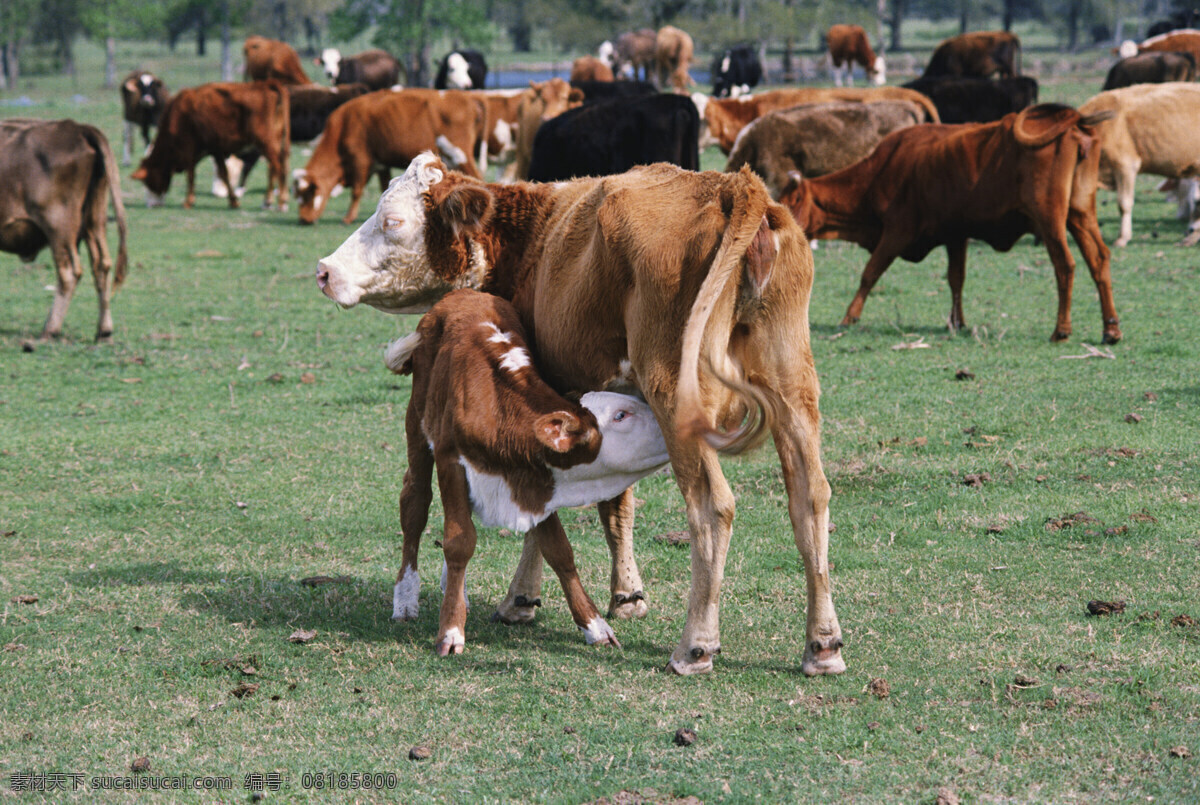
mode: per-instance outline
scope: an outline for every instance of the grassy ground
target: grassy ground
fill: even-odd
[[[404,467],[402,417],[410,383],[382,369],[381,347],[416,322],[363,310],[339,312],[316,292],[311,269],[349,233],[337,220],[345,199],[315,228],[298,228],[293,214],[229,209],[207,195],[188,213],[178,179],[163,209],[145,210],[139,187],[127,180],[133,269],[114,303],[115,345],[94,347],[95,301],[88,283],[80,287],[62,341],[24,355],[19,342],[41,330],[53,280],[45,253],[32,267],[4,254],[0,322],[0,771],[5,795],[21,772],[84,774],[78,797],[100,776],[227,775],[233,788],[223,793],[151,793],[151,801],[240,801],[247,774],[286,776],[281,801],[329,801],[312,776],[322,772],[395,774],[395,789],[340,793],[353,801],[591,800],[634,791],[649,799],[931,801],[942,787],[969,801],[1194,801],[1200,797],[1200,598],[1198,253],[1173,246],[1182,229],[1144,179],[1135,214],[1135,241],[1113,259],[1116,300],[1126,337],[1109,358],[1069,359],[1100,339],[1099,305],[1085,270],[1077,277],[1073,340],[1051,346],[1055,286],[1046,253],[1027,239],[1006,255],[972,247],[965,296],[968,333],[948,336],[944,256],[894,266],[871,297],[859,326],[837,329],[867,255],[853,246],[821,244],[812,309],[814,347],[824,390],[824,457],[833,488],[831,561],[849,671],[839,678],[805,679],[798,670],[803,644],[803,579],[789,532],[777,463],[767,451],[725,466],[740,501],[723,602],[723,653],[712,676],[679,680],[661,671],[683,625],[690,555],[664,536],[685,528],[680,495],[666,474],[639,483],[638,550],[652,611],[644,621],[616,623],[623,651],[585,647],[551,579],[535,625],[507,628],[488,622],[521,548],[516,536],[485,530],[471,570],[467,653],[453,660],[434,657],[438,512],[425,542],[421,619],[391,623],[390,592],[400,555],[396,499]],[[118,142],[116,98],[85,85],[78,105],[57,78],[22,89],[39,105],[11,112],[95,120]],[[593,511],[563,512],[588,590],[604,601],[608,560]],[[1100,81],[1094,74],[1052,86],[1065,100],[1082,101]],[[1126,602],[1124,614],[1088,617],[1090,599]],[[1103,193],[1102,228],[1116,233],[1115,203]],[[695,745],[676,747],[671,738],[683,726],[697,732]],[[310,588],[299,581],[318,574],[345,579]],[[299,628],[317,631],[304,645],[287,640]],[[423,763],[407,759],[418,744],[433,751]],[[143,756],[149,773],[128,771]]]

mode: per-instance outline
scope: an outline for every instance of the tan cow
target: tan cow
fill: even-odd
[[[1179,29],[1149,38],[1136,46],[1136,53],[1153,52],[1185,52],[1191,55],[1195,64],[1200,68],[1200,30],[1192,29]],[[1121,56],[1132,55],[1127,50],[1123,50]]]
[[[853,64],[860,64],[866,72],[868,80],[878,87],[886,84],[886,64],[882,54],[876,55],[870,44],[865,31],[861,26],[842,24],[832,25],[826,34],[827,56],[836,86],[841,87],[844,79],[848,84],[853,85]]]
[[[422,151],[434,149],[452,156],[455,163],[472,176],[481,176],[474,157],[486,139],[487,112],[485,101],[463,90],[405,89],[376,91],[356,98],[339,107],[329,117],[322,137],[305,167],[295,172],[296,195],[300,205],[299,219],[301,224],[313,224],[323,213],[329,199],[339,194],[343,185],[351,189],[351,203],[342,223],[354,223],[366,184],[373,173],[379,170],[381,184],[385,182],[387,168],[404,168]]]
[[[1100,185],[1116,191],[1121,218],[1119,235],[1114,244],[1117,248],[1127,245],[1132,236],[1132,214],[1136,176],[1141,173],[1184,179],[1200,176],[1200,85],[1183,82],[1148,84],[1101,92],[1080,107],[1080,113],[1091,115],[1103,112],[1113,112],[1112,118],[1096,124],[1102,146],[1099,167]]]
[[[853,241],[871,252],[857,292],[842,321],[843,327],[858,321],[870,290],[897,257],[917,263],[938,245],[947,248],[952,304],[948,323],[955,332],[965,326],[961,300],[968,239],[980,239],[999,251],[1008,251],[1022,235],[1032,232],[1042,237],[1056,274],[1059,308],[1051,341],[1065,340],[1071,333],[1070,307],[1075,264],[1066,240],[1069,230],[1081,250],[1099,292],[1105,343],[1115,343],[1121,336],[1112,293],[1109,252],[1103,241],[1095,215],[1099,154],[1094,126],[1102,116],[1084,117],[1069,107],[1048,104],[1013,113],[994,123],[914,126],[889,134],[867,158],[833,174],[801,182],[782,197],[810,237]]]
[[[574,59],[569,79],[571,82],[580,81],[603,81],[610,82],[614,80],[614,75],[611,67],[599,58],[588,55]]]
[[[715,144],[727,155],[731,152],[737,137],[744,127],[766,113],[802,104],[838,102],[871,102],[897,100],[911,101],[925,111],[925,122],[939,122],[938,113],[932,101],[920,92],[900,87],[885,86],[869,88],[803,88],[774,90],[758,94],[718,100],[697,92],[692,95],[700,113],[702,130],[699,143],[701,150]]]
[[[660,89],[665,89],[668,82],[676,93],[685,94],[694,82],[687,70],[693,60],[694,48],[693,40],[686,32],[668,24],[659,30],[656,37],[655,60],[657,83]]]
[[[827,553],[829,488],[821,466],[817,378],[809,342],[808,307],[814,269],[807,239],[785,208],[772,202],[760,180],[747,169],[735,174],[697,173],[662,164],[636,168],[624,174],[553,184],[488,185],[447,171],[432,155],[424,155],[387,189],[374,216],[317,267],[317,284],[328,298],[347,308],[362,303],[390,312],[421,310],[454,287],[479,287],[511,298],[538,353],[540,374],[558,391],[638,388],[650,405],[662,429],[691,530],[692,574],[686,626],[668,668],[682,674],[709,671],[721,646],[718,621],[719,599],[736,501],[721,471],[717,449],[743,451],[771,432],[780,459],[793,535],[805,567],[808,608],[802,671],[807,674],[840,673],[842,638],[831,596]],[[600,505],[600,516],[613,553],[613,610],[627,613],[641,602],[641,581],[632,553],[632,491]],[[516,578],[510,590],[531,599],[540,593],[540,571]],[[521,564],[526,571],[540,569],[541,559]]]
[[[291,84],[300,85],[313,83],[305,72],[299,57],[295,50],[287,43],[258,36],[250,36],[245,41],[243,49],[245,62],[244,71],[246,80],[255,81],[276,80],[283,84]]]

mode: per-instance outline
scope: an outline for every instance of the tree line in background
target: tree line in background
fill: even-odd
[[[1058,34],[1068,49],[1113,38],[1125,18],[1157,19],[1190,8],[1193,0],[523,0],[166,0],[160,4],[136,0],[1,0],[0,11],[0,89],[14,85],[31,46],[50,53],[56,69],[74,74],[74,42],[81,36],[104,44],[107,52],[106,85],[116,83],[115,44],[117,40],[165,41],[172,50],[185,38],[193,38],[198,55],[206,55],[211,38],[220,43],[223,77],[233,79],[233,33],[256,33],[286,41],[311,54],[324,45],[348,41],[373,30],[372,42],[404,60],[410,85],[427,85],[434,47],[472,46],[484,51],[502,42],[517,52],[555,48],[567,52],[594,51],[601,41],[627,30],[670,23],[690,31],[700,50],[715,50],[737,42],[752,42],[785,51],[785,65],[796,47],[818,47],[820,34],[835,22],[860,23],[884,50],[903,50],[903,27],[906,19],[957,20],[962,31],[991,27],[998,18],[1006,30],[1019,21],[1038,21]]]

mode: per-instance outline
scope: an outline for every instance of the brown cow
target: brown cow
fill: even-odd
[[[964,326],[961,298],[968,238],[981,239],[999,251],[1008,251],[1024,233],[1033,232],[1043,239],[1056,272],[1060,305],[1052,341],[1064,340],[1071,334],[1070,307],[1075,263],[1066,241],[1068,229],[1078,244],[1099,292],[1105,343],[1115,343],[1121,336],[1112,295],[1109,256],[1094,213],[1100,151],[1094,128],[1101,116],[1083,117],[1071,107],[1042,104],[992,123],[917,126],[889,134],[867,158],[836,173],[799,183],[782,197],[810,238],[849,240],[871,251],[858,290],[842,322],[843,327],[858,320],[868,293],[897,256],[916,263],[937,246],[946,246],[949,259],[948,278],[953,300],[948,324],[955,331]]]
[[[651,75],[654,70],[656,57],[657,35],[653,29],[644,28],[636,31],[623,33],[618,38],[612,56],[613,62],[612,67],[616,75],[637,80],[651,80]],[[600,58],[604,58],[605,52],[602,44]]]
[[[86,241],[100,305],[96,341],[111,341],[113,330],[110,293],[123,282],[127,267],[127,226],[115,157],[104,135],[97,128],[67,120],[51,121],[12,119],[0,121],[0,210],[0,251],[17,254],[24,262],[31,262],[44,246],[50,248],[56,268],[57,282],[53,302],[40,337],[42,341],[59,335],[82,270],[77,243]],[[115,266],[108,249],[106,231],[109,196],[115,210],[119,236],[119,246]],[[109,271],[115,267],[111,289],[108,280]]]
[[[692,97],[700,112],[702,131],[699,144],[701,149],[716,144],[727,155],[731,152],[737,137],[744,127],[766,113],[802,104],[838,102],[872,102],[898,100],[910,101],[925,111],[925,122],[940,122],[933,101],[923,94],[914,90],[891,86],[868,88],[805,88],[774,90],[758,94],[725,99],[715,99],[696,92]]]
[[[483,98],[487,108],[487,126],[486,152],[480,155],[479,166],[481,173],[487,170],[489,163],[506,164],[505,174],[511,181],[514,170],[519,128],[520,110],[522,99],[528,90],[502,89],[504,90],[471,90],[471,94]]]
[[[694,82],[687,70],[693,60],[694,46],[692,38],[686,32],[668,24],[659,30],[656,37],[655,58],[657,86],[664,90],[668,82],[676,93],[684,94]]]
[[[843,86],[843,78],[848,84],[853,85],[853,65],[857,63],[863,67],[869,81],[880,87],[886,83],[886,64],[882,54],[876,55],[870,44],[865,31],[861,26],[842,24],[832,25],[826,35],[828,61],[837,87]]]
[[[773,197],[777,198],[793,178],[821,176],[843,168],[867,156],[884,136],[894,131],[924,122],[924,110],[907,101],[882,101],[868,104],[849,102],[803,105],[768,113],[744,128],[738,137],[725,169],[728,173],[747,165],[763,178]]]
[[[601,81],[610,82],[614,80],[613,70],[604,62],[596,57],[588,55],[577,58],[573,62],[569,80],[573,82],[578,81]]]
[[[122,163],[127,165],[132,163],[132,144],[135,126],[140,128],[143,138],[144,146],[150,147],[150,129],[157,126],[169,98],[169,93],[164,83],[150,72],[138,70],[130,73],[121,84],[121,92],[124,124],[123,135],[123,152]]]
[[[1148,39],[1136,46],[1136,53],[1153,52],[1183,52],[1191,55],[1196,65],[1200,68],[1200,30],[1192,29],[1181,29],[1168,32]],[[1127,51],[1120,55],[1130,55]]]
[[[273,81],[246,83],[211,83],[183,89],[172,99],[164,113],[152,149],[131,177],[146,184],[148,206],[158,206],[167,191],[174,173],[187,171],[187,191],[183,207],[191,208],[195,201],[195,166],[204,157],[210,155],[214,158],[219,179],[226,186],[231,207],[238,208],[239,200],[226,166],[227,158],[255,148],[267,161],[270,170],[263,207],[269,207],[277,194],[279,210],[287,210],[287,170],[290,147],[290,106],[288,89]]]
[[[987,31],[962,34],[944,40],[934,51],[922,77],[953,76],[970,76],[988,78],[995,74],[1005,77],[1013,77],[1019,74],[1020,40],[1015,34],[1002,31]]]
[[[399,61],[385,51],[377,49],[368,50],[353,56],[343,56],[337,48],[325,48],[320,57],[313,60],[316,65],[321,67],[333,85],[352,84],[365,84],[370,90],[387,89],[397,85],[402,68]]]
[[[420,310],[456,286],[490,290],[512,300],[538,353],[540,372],[557,390],[640,389],[664,433],[676,480],[684,496],[690,529],[693,571],[686,626],[668,667],[681,674],[708,671],[719,648],[718,600],[736,503],[713,447],[733,452],[748,449],[770,430],[780,459],[793,535],[805,567],[808,601],[803,670],[806,674],[842,673],[841,633],[832,601],[827,562],[829,486],[821,469],[817,379],[809,342],[807,311],[813,276],[812,256],[803,232],[750,171],[697,173],[662,164],[636,168],[624,174],[553,184],[487,185],[446,171],[432,155],[421,155],[381,198],[376,214],[317,268],[317,285],[343,308],[362,303],[390,312]],[[613,554],[612,609],[618,616],[645,613],[640,577],[632,553],[632,491],[600,505],[600,516]],[[535,598],[538,591],[518,577],[510,589]]]
[[[477,543],[472,510],[484,525],[528,533],[558,575],[574,620],[589,644],[620,646],[616,637],[580,584],[568,539],[555,512],[559,508],[592,504],[609,499],[669,462],[666,445],[649,406],[633,396],[592,391],[573,404],[554,391],[537,375],[516,310],[503,298],[463,288],[439,300],[420,322],[415,333],[390,345],[385,360],[394,371],[414,376],[406,418],[408,466],[400,499],[404,552],[393,595],[393,620],[415,619],[419,610],[418,550],[432,498],[432,477],[436,469],[444,515],[445,588],[435,649],[443,656],[463,651],[466,616],[465,571]]]
[[[341,106],[330,115],[324,134],[305,167],[295,172],[296,194],[300,206],[299,219],[301,224],[313,224],[322,214],[329,199],[338,194],[343,185],[351,189],[351,203],[342,223],[350,224],[355,220],[368,179],[379,168],[406,167],[421,151],[437,149],[448,155],[470,175],[481,177],[474,155],[486,144],[487,107],[482,99],[460,90],[405,89],[401,90],[382,90],[358,97]],[[385,172],[380,173],[381,184],[386,183]]]
[[[250,36],[245,41],[243,49],[244,55],[244,75],[246,80],[251,81],[275,80],[286,85],[293,84],[300,85],[313,83],[304,70],[299,56],[291,46],[283,42],[259,36]]]

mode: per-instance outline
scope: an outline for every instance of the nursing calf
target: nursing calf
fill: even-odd
[[[621,394],[591,392],[574,404],[553,391],[537,374],[515,308],[499,297],[463,288],[444,297],[422,319],[415,333],[390,345],[386,361],[395,372],[413,375],[413,390],[406,418],[408,465],[400,500],[404,540],[402,564],[394,591],[394,619],[407,620],[418,615],[417,554],[432,498],[431,480],[436,471],[444,512],[445,585],[436,649],[442,656],[463,651],[466,614],[465,571],[477,543],[472,510],[484,525],[528,532],[559,577],[573,618],[589,644],[620,644],[579,582],[570,545],[555,510],[609,499],[668,462],[667,447],[647,404]]]

